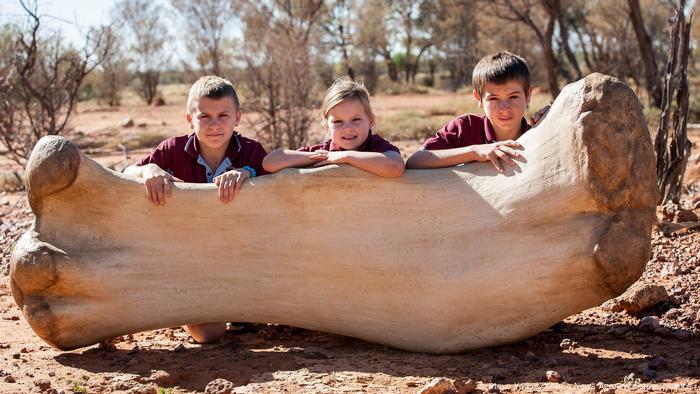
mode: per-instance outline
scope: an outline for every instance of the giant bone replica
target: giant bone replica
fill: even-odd
[[[13,296],[33,330],[48,343],[60,349],[73,349],[126,333],[199,322],[234,321],[277,323],[342,334],[414,351],[445,353],[512,342],[537,333],[568,316],[620,294],[640,276],[650,252],[650,230],[656,198],[651,143],[637,96],[624,83],[597,73],[566,87],[541,123],[521,137],[525,160],[498,175],[490,163],[474,163],[449,169],[409,170],[399,179],[383,179],[348,166],[290,170],[250,180],[232,204],[219,203],[214,185],[178,184],[165,206],[152,206],[141,181],[101,167],[62,137],[45,137],[36,145],[26,169],[29,201],[36,217],[34,226],[18,242],[12,255],[11,282]]]

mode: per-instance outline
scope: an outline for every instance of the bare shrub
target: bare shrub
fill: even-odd
[[[313,105],[310,98],[315,78],[313,65],[316,55],[311,51],[312,44],[316,44],[318,23],[323,2],[317,1],[274,1],[269,4],[259,3],[248,3],[245,9],[244,22],[245,26],[243,51],[249,75],[241,81],[247,90],[247,111],[256,112],[260,118],[251,124],[263,144],[269,148],[288,147],[296,147],[306,144],[312,117],[310,110]]]
[[[63,46],[60,36],[53,34],[44,39],[40,35],[41,19],[37,11],[36,2],[29,5],[20,2],[27,14],[27,25],[23,28],[15,26],[7,28],[2,32],[8,39],[2,42],[3,59],[0,63],[0,109],[3,113],[0,132],[0,137],[4,146],[3,153],[18,163],[24,163],[36,141],[43,136],[60,134],[64,131],[74,110],[81,84],[86,75],[94,69],[107,55],[111,47],[110,36],[102,29],[93,29],[85,36],[85,46],[80,50]]]
[[[113,17],[117,26],[121,26],[125,37],[132,43],[130,50],[133,55],[134,70],[138,80],[137,92],[148,104],[152,104],[157,95],[157,88],[160,82],[161,74],[168,64],[170,59],[167,43],[171,40],[163,17],[165,11],[161,4],[146,0],[121,0],[113,7]]]

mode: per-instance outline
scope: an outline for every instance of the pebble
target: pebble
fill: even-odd
[[[15,383],[16,381],[16,380],[12,375],[8,375],[4,377],[4,382],[9,383]]]
[[[660,323],[658,317],[654,316],[646,316],[639,321],[638,328],[639,330],[645,332],[654,332],[660,328]]]
[[[51,382],[47,379],[39,379],[35,381],[34,382],[35,386],[39,388],[39,390],[43,392],[46,391],[51,388]]]
[[[668,364],[667,360],[663,357],[660,356],[655,358],[648,362],[649,368],[656,370],[664,369],[667,368]]]
[[[444,378],[435,378],[429,383],[421,388],[416,394],[451,394],[457,392],[457,389],[452,381],[448,379]]]
[[[478,383],[473,379],[469,379],[465,380],[461,378],[455,380],[454,383],[458,394],[466,394],[474,392],[478,387]]]
[[[548,382],[561,382],[562,378],[560,374],[556,371],[552,370],[548,370],[545,374],[545,377]]]
[[[566,350],[573,349],[578,347],[578,343],[567,338],[566,338],[564,339],[563,339],[559,346],[562,350]]]
[[[627,335],[631,330],[626,326],[619,326],[611,328],[606,332],[610,335],[621,337]]]
[[[489,384],[487,388],[487,392],[496,394],[501,392],[497,384]]]
[[[172,350],[176,353],[184,352],[186,349],[186,347],[181,343],[179,344]]]
[[[207,384],[204,390],[205,394],[232,394],[236,386],[231,382],[227,380],[219,378],[221,379],[216,379],[212,381]]]

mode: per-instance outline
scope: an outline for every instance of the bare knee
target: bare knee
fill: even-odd
[[[183,329],[198,343],[209,343],[217,341],[224,336],[226,329],[226,323],[204,323],[202,324],[192,324],[183,326]]]

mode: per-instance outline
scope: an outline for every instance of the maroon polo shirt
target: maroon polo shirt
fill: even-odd
[[[372,133],[370,129],[368,137],[358,148],[354,149],[355,151],[366,152],[374,152],[383,153],[392,151],[400,154],[400,150],[395,146],[384,139],[380,136]],[[298,148],[297,151],[312,152],[319,150],[334,151],[340,151],[344,150],[331,141],[333,140],[329,139],[320,144]]]
[[[206,171],[204,167],[197,162],[200,155],[200,145],[195,133],[169,138],[159,144],[150,155],[141,159],[136,165],[140,166],[153,163],[169,173],[185,182],[194,183],[207,183]],[[232,163],[230,169],[240,168],[247,165],[255,169],[257,176],[268,174],[261,164],[267,153],[260,143],[242,136],[237,133],[233,133],[226,151],[226,155]]]
[[[471,114],[467,114],[454,119],[443,126],[436,134],[425,141],[423,148],[429,150],[439,150],[470,146],[471,145],[485,144],[497,142],[495,138],[495,134],[492,124],[485,115]],[[523,117],[521,124],[521,134],[525,132],[531,128]]]

